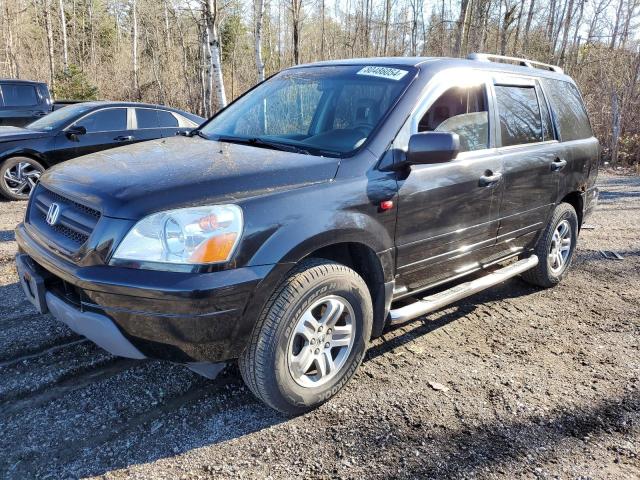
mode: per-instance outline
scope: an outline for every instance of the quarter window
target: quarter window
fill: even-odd
[[[77,122],[77,126],[84,126],[88,133],[92,133],[106,131],[118,131],[127,129],[127,110],[123,108],[118,108],[114,109],[110,109],[102,110],[92,114]]]
[[[177,128],[179,125],[178,119],[170,112],[162,110],[157,110],[158,116],[159,126],[162,128]]]
[[[589,138],[593,135],[586,111],[579,93],[576,87],[572,83],[559,80],[543,79],[542,81],[545,91],[548,95],[553,112],[556,119],[561,141],[568,141]]]
[[[543,141],[543,136],[541,114],[536,92],[534,87],[509,86],[496,85],[495,90],[501,130],[502,146],[508,146],[532,143]]]
[[[536,91],[538,96],[540,107],[542,122],[543,133],[543,137],[544,141],[553,140],[555,139],[555,135],[553,129],[551,118],[547,103],[545,100],[545,97],[539,85],[536,85]]]
[[[36,90],[34,86],[30,85],[4,84],[2,87],[2,92],[5,106],[8,107],[34,106],[38,104],[38,98]]]
[[[438,98],[421,119],[418,125],[418,132],[436,131],[458,133],[460,140],[460,152],[484,149],[489,148],[489,128],[487,104],[484,86],[475,86],[473,87],[454,87],[448,90]]]

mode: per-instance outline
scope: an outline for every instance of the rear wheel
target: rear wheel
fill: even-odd
[[[23,200],[28,199],[29,195],[38,181],[40,176],[45,168],[38,162],[30,158],[24,157],[15,157],[5,160],[0,166],[0,194],[9,199],[14,200]]]
[[[273,408],[290,415],[301,414],[320,405],[338,392],[354,374],[365,353],[372,326],[372,308],[370,295],[364,280],[354,271],[344,265],[321,259],[311,259],[296,267],[269,299],[255,328],[249,345],[239,360],[240,371],[245,382],[256,396]]]
[[[539,257],[539,262],[536,267],[523,273],[522,278],[532,284],[547,288],[557,285],[563,278],[571,263],[577,242],[578,228],[578,219],[574,207],[567,203],[561,203],[555,209],[551,219],[541,236],[537,244],[534,253]]]

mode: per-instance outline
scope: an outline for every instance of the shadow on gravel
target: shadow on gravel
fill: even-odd
[[[452,431],[435,432],[427,436],[427,446],[432,445],[431,455],[416,457],[407,455],[407,468],[403,472],[403,478],[472,478],[486,474],[487,470],[495,474],[505,474],[510,464],[519,464],[526,472],[522,472],[542,479],[542,475],[534,475],[534,466],[544,459],[552,461],[559,453],[553,450],[567,440],[579,441],[578,448],[582,449],[582,442],[593,441],[593,437],[614,433],[628,436],[632,439],[638,430],[638,419],[640,412],[640,393],[636,390],[620,397],[607,398],[596,404],[553,411],[543,416],[531,416],[519,421],[493,422],[476,426],[465,427]],[[425,440],[423,430],[417,428],[401,438],[395,436],[382,445],[373,438],[363,440],[366,444],[390,451],[399,451],[406,445],[418,445]],[[634,453],[620,449],[616,455],[628,455],[627,462],[633,462]],[[393,430],[393,425],[383,426]]]
[[[408,343],[421,336],[426,335],[473,312],[478,306],[491,302],[524,296],[537,292],[539,289],[530,285],[516,277],[500,285],[484,291],[453,304],[446,308],[455,307],[454,311],[443,315],[434,320],[429,320],[429,315],[398,326],[389,327],[384,330],[382,343],[369,349],[364,361],[367,361],[389,352]],[[388,340],[385,335],[395,331],[419,321],[423,321],[420,326]]]
[[[0,230],[0,242],[8,242],[15,241],[15,235],[13,230]]]

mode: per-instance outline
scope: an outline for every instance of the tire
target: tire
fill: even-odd
[[[5,160],[0,166],[0,194],[6,198],[12,200],[27,200],[31,191],[35,186],[41,174],[45,169],[40,163],[30,158],[24,157],[15,157]]]
[[[561,203],[555,209],[550,221],[537,242],[534,252],[539,257],[539,262],[537,266],[523,273],[522,278],[528,283],[545,288],[555,287],[563,279],[572,261],[577,242],[578,230],[578,218],[574,207],[567,203]],[[558,242],[559,237],[555,233],[561,234],[561,225],[568,227],[569,243]],[[563,259],[562,263],[558,260],[556,247],[558,244],[562,248],[569,247],[566,251],[566,257],[560,252]]]
[[[373,312],[370,293],[363,279],[354,271],[344,265],[323,259],[309,259],[294,268],[272,295],[266,304],[253,331],[249,344],[239,359],[239,365],[242,377],[254,395],[271,407],[287,415],[298,415],[313,409],[325,402],[340,391],[354,374],[361,362],[367,349],[372,327]],[[337,320],[331,332],[332,321],[322,322],[328,311],[335,312]],[[301,318],[310,319],[309,314],[318,320],[320,332]],[[307,371],[302,365],[308,358],[313,353],[315,359]],[[326,353],[331,356],[335,368],[330,370]],[[351,327],[350,346],[346,346],[349,323]],[[322,364],[326,371],[326,375],[321,375]],[[340,303],[343,307],[342,313],[338,315]]]

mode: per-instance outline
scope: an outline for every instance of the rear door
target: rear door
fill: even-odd
[[[134,108],[136,122],[134,126],[135,130],[135,141],[137,142],[150,140],[160,138],[162,137],[162,130],[160,126],[158,115],[158,110],[153,108],[139,107]]]
[[[412,166],[410,171],[398,180],[399,194],[398,217],[396,233],[398,286],[402,289],[414,290],[423,289],[449,278],[463,275],[478,268],[480,263],[491,256],[498,228],[498,211],[501,188],[502,157],[495,150],[494,122],[491,115],[491,101],[489,80],[482,72],[471,71],[463,73],[459,72],[451,77],[435,79],[430,82],[423,101],[410,121],[411,128],[404,127],[396,140],[395,148],[406,151],[409,134],[425,131],[452,131],[460,136],[461,151],[456,159],[448,163]]]
[[[158,110],[158,116],[160,127],[162,130],[162,136],[165,137],[174,136],[180,133],[186,133],[194,128],[196,128],[198,125],[179,114],[175,112],[159,109]]]
[[[500,226],[498,234],[498,245],[502,245],[503,250],[515,252],[527,245],[546,224],[549,215],[555,204],[558,194],[559,178],[567,164],[564,148],[557,140],[551,120],[549,106],[537,79],[511,76],[495,76],[493,87],[499,127],[497,134],[500,154],[502,158],[504,181],[500,211]]]

